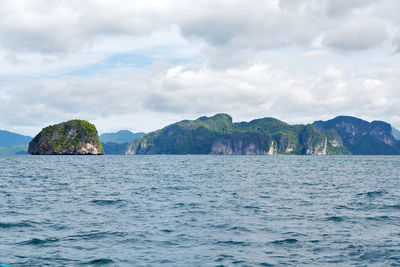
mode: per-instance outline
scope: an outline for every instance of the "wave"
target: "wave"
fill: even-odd
[[[33,227],[33,225],[27,221],[23,221],[19,222],[0,222],[0,228],[6,228],[23,227]]]
[[[99,259],[95,259],[90,261],[85,264],[90,265],[99,265],[110,264],[114,263],[114,261],[110,259],[105,258],[101,258]]]
[[[218,241],[217,244],[228,245],[242,246],[246,247],[250,245],[248,242],[238,241],[229,240],[227,241]]]
[[[376,197],[381,196],[387,192],[384,190],[376,190],[374,191],[370,191],[356,194],[359,196],[363,196],[364,195],[368,197]]]
[[[43,245],[47,243],[59,242],[58,241],[60,240],[56,238],[48,238],[42,239],[36,238],[32,238],[32,239],[18,243],[20,245]]]
[[[344,217],[338,216],[332,216],[328,217],[324,220],[328,221],[341,222],[345,220]]]
[[[93,200],[89,202],[95,204],[100,205],[112,205],[123,202],[124,201],[120,199],[112,200],[103,199],[99,199],[97,200]]]
[[[271,242],[272,244],[279,245],[290,244],[294,244],[300,242],[296,239],[292,238],[287,238],[289,239],[276,240]]]

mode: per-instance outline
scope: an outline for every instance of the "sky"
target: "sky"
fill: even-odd
[[[256,118],[274,117],[289,123],[311,123],[316,120],[327,120],[340,115],[356,116],[369,121],[383,120],[400,129],[400,1],[396,0],[241,0],[171,0],[167,1],[91,0],[1,0],[0,5],[0,128],[32,136],[46,126],[72,119],[84,119],[94,123],[100,133],[127,129],[135,132],[156,130],[176,121],[221,113],[229,113],[235,121],[248,121]]]

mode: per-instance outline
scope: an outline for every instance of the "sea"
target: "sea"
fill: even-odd
[[[204,155],[102,156],[22,156],[0,157],[0,266],[288,266],[400,266],[400,156],[220,156]]]

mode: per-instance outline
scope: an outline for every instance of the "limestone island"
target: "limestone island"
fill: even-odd
[[[87,121],[83,120],[72,120],[55,125],[51,125],[41,130],[41,132],[35,136],[29,144],[28,153],[35,155],[103,155],[104,153],[102,146],[99,139],[97,131],[95,126]]]

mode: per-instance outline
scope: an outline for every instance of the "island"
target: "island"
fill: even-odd
[[[95,126],[87,121],[83,120],[72,120],[68,121],[46,127],[39,132],[29,143],[28,152],[33,155],[103,155],[104,153],[102,146],[99,139],[97,131]]]
[[[149,133],[130,142],[127,148],[127,154],[203,154],[226,155],[269,155],[286,154],[309,155],[344,154],[351,154],[343,145],[343,142],[340,136],[333,131],[328,130],[324,132],[318,131],[314,125],[308,124],[291,125],[274,118],[266,118],[258,119],[248,122],[233,123],[231,117],[227,114],[216,114],[215,116],[209,117],[202,116],[196,120],[185,120],[168,126],[162,129]]]
[[[139,154],[203,154],[226,155],[357,155],[400,155],[400,141],[395,138],[391,125],[382,121],[367,122],[361,119],[349,116],[339,116],[329,121],[317,121],[311,124],[301,124],[291,125],[277,119],[269,117],[253,120],[249,122],[232,122],[231,116],[222,113],[209,117],[204,116],[194,120],[184,120],[167,126],[163,128],[140,137],[130,142],[127,147],[126,154],[130,155]]]

